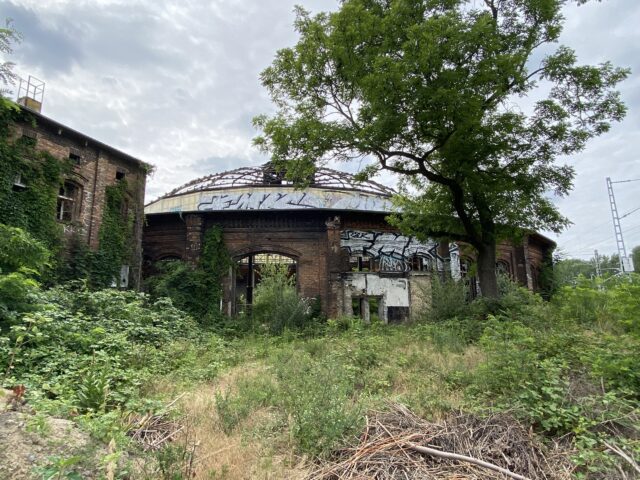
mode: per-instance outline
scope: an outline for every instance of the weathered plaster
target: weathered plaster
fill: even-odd
[[[345,285],[350,291],[352,297],[360,296],[377,297],[382,297],[386,307],[410,307],[409,286],[409,281],[405,278],[396,278],[382,277],[376,273],[352,272],[354,273],[345,274],[343,278]]]
[[[304,190],[297,190],[292,187],[278,186],[278,188],[264,187],[252,187],[229,189],[217,192],[205,191],[194,192],[187,194],[159,199],[147,205],[144,212],[148,214],[174,212],[213,211],[274,210],[326,209],[331,210],[383,212],[392,212],[392,205],[389,198],[381,196],[355,191],[351,192],[312,188]]]

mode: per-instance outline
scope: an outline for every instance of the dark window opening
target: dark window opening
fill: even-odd
[[[31,146],[35,146],[37,142],[37,134],[34,132],[26,131],[22,133],[21,140],[25,145]]]
[[[375,271],[375,261],[371,257],[365,256],[350,256],[350,267],[351,271],[366,272]]]
[[[63,222],[69,222],[77,220],[80,198],[81,188],[75,184],[67,181],[60,187],[57,200],[57,204],[56,219]]]
[[[125,172],[118,170],[116,173],[116,177],[115,175],[116,180],[120,181],[124,179],[125,177]]]
[[[431,258],[424,257],[416,255],[413,255],[411,262],[411,270],[416,271],[428,272],[432,271],[432,262]]]
[[[18,191],[22,190],[26,188],[26,186],[23,181],[21,173],[17,173],[14,178],[12,188],[14,191]]]
[[[409,315],[409,307],[388,306],[387,309],[387,319],[388,323],[400,323],[408,319]]]
[[[72,163],[74,165],[80,165],[81,161],[81,156],[78,154],[74,153],[70,153],[69,155],[69,159]]]
[[[235,276],[235,310],[237,314],[243,311],[249,311],[253,302],[254,290],[256,286],[260,283],[261,275],[261,270],[265,264],[275,264],[287,267],[287,276],[295,278],[297,274],[297,263],[295,259],[281,254],[263,252],[265,253],[256,253],[248,255],[238,260],[234,270]]]
[[[507,277],[511,278],[511,270],[510,265],[507,261],[503,260],[499,260],[496,264],[496,272],[501,275],[507,276]]]

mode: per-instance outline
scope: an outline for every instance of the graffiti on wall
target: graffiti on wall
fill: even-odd
[[[426,265],[426,270],[432,270],[443,271],[445,267],[445,259],[436,252],[438,245],[436,241],[420,242],[412,237],[390,232],[361,231],[353,230],[346,230],[341,232],[341,248],[345,249],[351,256],[364,256],[374,258],[378,263],[380,271],[395,272],[406,272],[411,270],[414,257],[421,258]],[[459,251],[456,244],[450,244],[449,255],[451,266],[451,273],[454,278],[459,278]]]
[[[303,191],[289,191],[291,192],[260,190],[256,189],[252,191],[230,192],[211,195],[203,195],[198,204],[198,210],[203,211],[238,210],[280,210],[303,209],[327,209],[391,212],[391,204],[389,200],[383,197],[364,194],[357,192]]]

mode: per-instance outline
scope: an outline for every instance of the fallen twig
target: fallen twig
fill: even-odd
[[[629,456],[625,452],[619,448],[615,446],[610,444],[605,441],[604,444],[609,450],[615,453],[622,458],[634,468],[636,472],[640,473],[640,466]]]
[[[443,458],[451,459],[470,463],[502,473],[517,480],[531,480],[526,477],[519,475],[499,466],[471,457],[453,453],[440,451],[435,449],[409,443],[406,446],[411,449],[418,452]]]

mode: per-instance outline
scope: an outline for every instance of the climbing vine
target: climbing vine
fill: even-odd
[[[37,151],[30,138],[12,138],[11,124],[16,121],[30,121],[27,114],[3,102],[0,106],[0,223],[22,228],[44,243],[49,248],[54,251],[60,249],[62,238],[62,230],[56,219],[56,205],[58,192],[65,173],[70,170],[71,165],[67,162],[57,159],[47,152]]]
[[[105,202],[99,236],[99,249],[92,255],[90,281],[93,286],[104,287],[111,285],[115,279],[118,284],[120,277],[120,269],[123,264],[128,264],[133,247],[132,243],[134,238],[133,231],[133,214],[128,210],[127,193],[127,180],[121,180],[117,184],[108,186],[105,190]]]
[[[215,225],[204,234],[202,253],[199,263],[195,266],[179,260],[159,262],[156,266],[158,273],[147,280],[146,287],[154,297],[170,297],[175,305],[191,314],[202,323],[210,326],[218,323],[221,317],[219,308],[222,297],[222,282],[232,262],[224,243],[222,228]]]
[[[204,236],[202,255],[199,266],[205,273],[208,282],[208,287],[206,292],[209,308],[209,316],[219,311],[219,307],[222,296],[222,280],[227,274],[232,262],[229,254],[224,243],[222,227],[217,225],[207,230]]]

